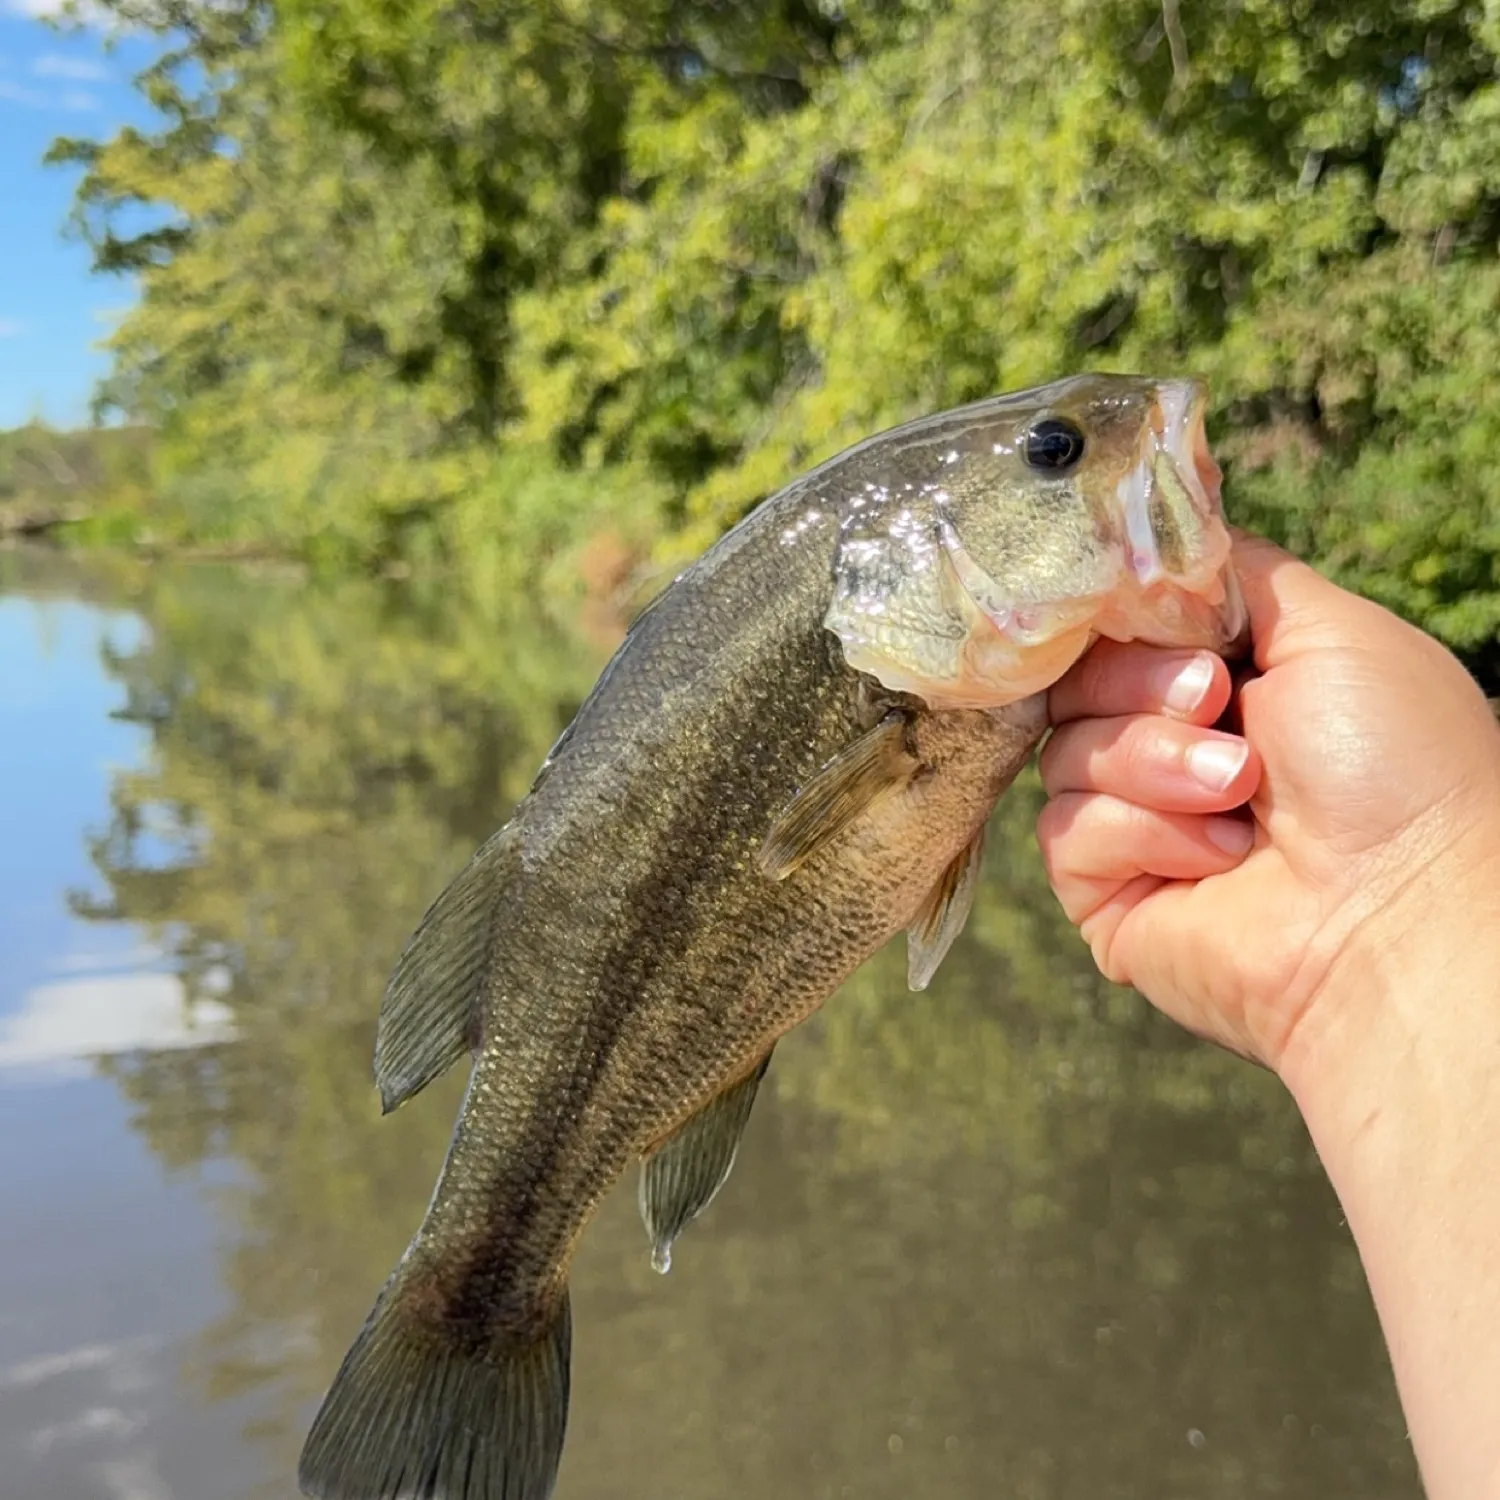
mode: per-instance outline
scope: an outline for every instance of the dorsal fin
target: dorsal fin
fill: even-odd
[[[510,871],[515,838],[508,824],[491,837],[432,905],[407,944],[389,981],[380,1013],[375,1050],[375,1078],[381,1094],[383,1112],[389,1113],[458,1061],[477,1041],[481,988],[490,959],[495,914]]]

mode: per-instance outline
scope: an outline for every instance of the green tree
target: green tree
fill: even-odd
[[[1230,510],[1435,630],[1494,678],[1500,606],[1494,465],[1500,359],[1500,20],[1477,0],[1386,0],[1353,13],[1341,0],[1251,0],[1228,8],[1146,0],[1015,0],[1003,17],[981,0],[741,4],[710,0],[428,0],[415,6],[336,0],[242,0],[241,7],[179,3],[143,13],[172,49],[141,79],[163,125],[56,151],[87,166],[78,205],[103,269],[138,270],[144,295],[119,332],[108,399],[163,430],[157,525],[178,538],[235,540],[373,568],[399,562],[475,568],[491,587],[544,573],[601,528],[672,567],[797,471],[863,434],[908,415],[1087,366],[1207,372],[1218,394],[1212,432],[1230,467]],[[139,0],[104,0],[129,17]]]

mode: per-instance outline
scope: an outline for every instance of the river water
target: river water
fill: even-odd
[[[612,648],[607,632],[397,584],[314,586],[290,575],[212,567],[139,566],[0,552],[0,1495],[6,1500],[232,1500],[293,1496],[296,1453],[320,1393],[426,1205],[462,1085],[452,1077],[382,1121],[369,1076],[374,1020],[386,973],[423,908],[520,794]],[[1415,1497],[1420,1491],[1353,1242],[1294,1110],[1274,1079],[1179,1034],[1132,994],[1100,982],[1046,892],[1030,833],[1037,793],[1021,785],[998,814],[974,920],[927,993],[908,994],[899,944],[875,960],[778,1049],[730,1183],[656,1276],[628,1181],[588,1231],[574,1276],[574,1401],[557,1500],[1126,1500]]]

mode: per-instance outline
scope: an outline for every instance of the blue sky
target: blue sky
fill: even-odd
[[[55,136],[106,137],[125,123],[148,124],[152,113],[131,89],[130,78],[153,56],[146,38],[124,38],[111,50],[100,30],[58,32],[43,19],[58,7],[54,0],[0,0],[0,428],[12,427],[37,414],[61,426],[85,421],[91,388],[106,369],[106,357],[95,347],[134,295],[129,280],[90,276],[87,247],[62,236],[77,170],[44,167],[40,160]]]

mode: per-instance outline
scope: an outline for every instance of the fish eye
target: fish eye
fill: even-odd
[[[1022,446],[1023,457],[1031,468],[1059,473],[1073,467],[1082,457],[1085,446],[1084,435],[1077,425],[1064,418],[1049,417],[1038,422],[1026,433]]]

